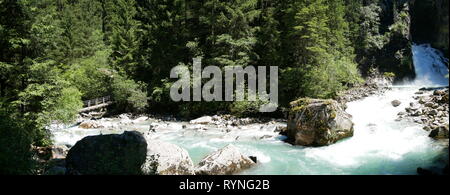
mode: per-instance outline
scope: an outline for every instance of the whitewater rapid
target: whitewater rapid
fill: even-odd
[[[416,174],[417,167],[436,167],[441,168],[446,159],[448,160],[447,144],[436,141],[428,137],[429,132],[424,131],[422,126],[410,121],[396,121],[398,113],[405,110],[419,89],[423,87],[448,86],[448,80],[445,76],[448,72],[448,68],[444,64],[449,62],[436,50],[427,45],[413,45],[413,51],[417,77],[414,81],[395,86],[383,94],[374,95],[358,101],[348,103],[347,112],[352,115],[355,126],[355,132],[353,137],[341,141],[331,146],[314,148],[308,147],[293,146],[284,142],[285,137],[279,135],[273,129],[278,125],[286,125],[285,123],[261,124],[246,125],[232,131],[214,126],[193,126],[186,122],[163,122],[151,119],[151,120],[133,124],[120,125],[120,119],[113,119],[101,122],[112,127],[107,129],[87,130],[76,127],[66,128],[53,128],[52,133],[55,144],[63,144],[72,145],[85,136],[102,134],[121,133],[126,130],[135,130],[148,133],[149,126],[153,123],[165,123],[161,129],[151,134],[152,138],[173,143],[186,149],[196,164],[206,155],[229,144],[235,144],[245,155],[256,156],[259,162],[257,166],[240,174],[265,175],[329,175],[368,174],[372,175],[397,174]],[[393,107],[390,103],[394,100],[398,100],[403,103],[398,107]]]

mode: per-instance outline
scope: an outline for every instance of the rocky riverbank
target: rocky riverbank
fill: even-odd
[[[380,97],[378,93],[386,91],[386,96],[391,97],[389,89],[388,80],[382,80],[373,79],[372,84],[367,84],[357,89],[349,90],[344,98],[339,101],[329,100],[320,100],[300,101],[292,105],[289,120],[277,119],[238,118],[228,115],[205,116],[192,120],[182,120],[169,116],[137,115],[123,114],[112,118],[80,117],[77,123],[68,127],[59,127],[60,125],[53,125],[52,133],[55,137],[55,144],[66,148],[66,153],[70,153],[66,159],[60,157],[51,161],[45,170],[45,174],[100,174],[84,167],[84,163],[89,162],[115,162],[128,166],[122,158],[129,159],[138,159],[132,165],[134,172],[110,172],[121,168],[114,167],[110,169],[102,163],[88,163],[93,165],[102,167],[94,170],[102,170],[111,174],[178,175],[189,175],[193,174],[206,175],[237,174],[259,168],[266,163],[280,164],[287,160],[291,163],[305,163],[306,168],[295,173],[307,170],[318,163],[326,163],[329,156],[339,153],[341,147],[354,144],[366,138],[364,134],[370,134],[369,130],[372,126],[363,126],[359,117],[359,132],[364,131],[363,134],[329,147],[319,147],[299,148],[283,142],[288,138],[296,145],[309,146],[325,146],[333,144],[340,140],[353,136],[353,132],[357,125],[353,124],[351,115],[346,112],[345,102],[362,99],[366,96],[372,106],[372,99]],[[448,132],[448,104],[442,103],[448,96],[448,89],[442,93],[436,90],[425,90],[418,91],[415,98],[422,110],[423,117],[430,121],[436,121],[440,123],[439,128],[446,123]],[[402,101],[394,101],[390,104],[378,106],[396,106],[396,110],[390,118],[394,124],[394,115],[412,98],[398,99]],[[371,150],[380,150],[380,158],[385,158],[382,151],[392,152],[384,147],[373,144],[369,146],[357,145],[345,149],[345,153],[355,147],[367,147]],[[447,113],[434,115],[427,108],[427,101],[440,105],[437,107],[433,104],[430,108]],[[349,106],[349,113],[356,114],[371,115],[362,110],[357,112],[351,102]],[[385,130],[380,123],[380,128],[368,137],[376,139],[378,133],[382,134]],[[414,121],[417,117],[409,116],[408,107],[401,119]],[[121,145],[117,151],[111,146],[101,150],[95,149],[99,145]],[[140,157],[129,157],[128,151],[142,151]],[[335,169],[339,165],[331,161],[327,169]],[[145,139],[129,139],[129,137],[138,137],[140,133]],[[133,144],[126,144],[128,140],[141,140]],[[361,157],[353,159],[356,163],[366,153],[361,153]],[[407,168],[411,171],[422,164],[418,164],[413,168]],[[92,154],[105,153],[99,157]],[[269,173],[278,173],[282,168],[278,167],[276,172]],[[120,155],[109,155],[119,151]],[[59,150],[45,150],[52,153]],[[136,164],[141,164],[138,169]],[[338,160],[341,156],[335,156]],[[76,159],[88,159],[80,161]],[[287,128],[290,123],[291,129]],[[265,152],[274,152],[269,154]]]
[[[348,90],[341,92],[336,99],[338,102],[344,105],[349,102],[355,101],[377,94],[382,94],[388,90],[392,88],[391,87],[395,79],[391,76],[387,76],[379,73],[375,73],[368,78],[367,78],[365,82],[356,86],[353,87]]]
[[[405,120],[409,120],[419,124],[423,125],[423,129],[430,132],[430,137],[437,139],[449,139],[449,89],[439,89],[435,90],[431,89],[424,89],[419,90],[414,98],[415,100],[414,102],[410,102],[408,107],[406,107],[405,111],[398,114],[398,121]]]
[[[274,140],[278,137],[280,132],[285,130],[286,126],[285,120],[266,118],[262,119],[250,118],[239,118],[228,115],[207,116],[188,121],[182,120],[167,116],[163,117],[159,116],[144,115],[134,116],[130,114],[122,114],[111,118],[93,118],[80,116],[76,124],[66,127],[55,124],[49,129],[54,133],[56,147],[65,148],[58,160],[50,157],[46,159],[47,165],[43,174],[83,174],[111,174],[128,175],[132,174],[157,175],[175,175],[210,174],[217,175],[238,173],[255,165],[257,160],[256,156],[249,157],[252,153],[243,154],[239,151],[239,147],[230,145],[206,156],[198,165],[194,164],[186,149],[163,140],[172,134],[194,136],[199,134],[208,135],[217,135],[225,140]],[[55,156],[54,150],[46,150],[42,152],[49,156]],[[138,134],[142,134],[144,139],[139,138]],[[126,164],[130,161],[136,162],[133,164]],[[76,142],[67,141],[68,138]],[[142,165],[137,169],[137,164]],[[64,136],[58,135],[64,132]],[[119,167],[126,166],[126,168]]]
[[[420,175],[442,175],[440,174],[448,175],[449,170],[448,159],[449,133],[449,90],[448,87],[439,89],[431,88],[423,88],[416,92],[414,97],[414,101],[409,103],[405,110],[399,113],[396,121],[400,122],[403,121],[408,121],[416,123],[419,125],[423,126],[423,130],[428,132],[429,137],[430,137],[446,146],[444,150],[445,155],[436,160],[447,165],[443,169],[434,167],[426,168],[419,167],[416,172]],[[404,103],[399,101],[396,104],[393,100],[393,106]],[[403,102],[406,104],[409,102]]]
[[[50,155],[46,169],[44,174],[49,175],[196,175],[219,175],[234,174],[250,168],[257,164],[256,158],[242,154],[236,146],[229,145],[208,155],[197,165],[195,165],[186,150],[173,144],[157,140],[153,140],[138,132],[134,131],[120,134],[89,136],[84,138],[75,144],[70,150],[62,152],[57,150],[46,151],[46,155]],[[58,154],[56,159],[54,154]]]

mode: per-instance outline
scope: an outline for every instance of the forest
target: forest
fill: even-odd
[[[170,69],[180,64],[192,67],[192,58],[201,57],[204,64],[221,67],[232,66],[278,66],[280,73],[279,88],[280,110],[276,115],[293,100],[303,97],[320,98],[336,98],[340,92],[363,83],[365,78],[377,70],[392,77],[403,78],[411,75],[410,50],[391,54],[397,57],[395,63],[385,61],[394,57],[386,56],[387,48],[399,45],[409,32],[409,13],[402,1],[393,1],[394,8],[389,11],[382,7],[382,0],[158,0],[0,0],[0,148],[0,172],[12,174],[33,174],[35,167],[29,147],[51,145],[46,126],[53,121],[68,123],[75,119],[85,100],[111,95],[115,102],[112,113],[162,113],[185,117],[196,117],[204,114],[229,113],[239,116],[258,116],[258,102],[243,101],[237,102],[173,102],[170,98],[170,87],[175,80],[170,79]]]

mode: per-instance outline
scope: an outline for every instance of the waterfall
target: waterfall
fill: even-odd
[[[448,78],[444,77],[448,74],[447,61],[439,51],[427,45],[413,45],[414,61],[417,77],[414,81],[401,86],[396,86],[384,93],[371,96],[364,99],[348,103],[347,112],[353,116],[355,132],[354,136],[330,146],[316,148],[293,146],[282,141],[283,137],[273,130],[273,125],[257,124],[241,127],[237,130],[228,132],[222,128],[210,126],[205,126],[203,130],[197,130],[197,125],[181,122],[163,122],[155,120],[133,124],[121,124],[120,119],[106,120],[102,121],[102,125],[111,128],[100,130],[88,130],[75,127],[59,130],[53,130],[54,142],[58,144],[67,144],[72,145],[83,137],[90,135],[117,133],[132,129],[147,133],[150,125],[159,124],[163,129],[152,133],[152,138],[173,143],[187,150],[195,163],[199,162],[203,157],[231,143],[238,147],[244,153],[258,158],[259,165],[242,173],[254,175],[261,174],[277,175],[342,174],[415,174],[418,167],[439,167],[443,165],[435,160],[441,158],[443,151],[448,150],[445,146],[429,137],[429,132],[424,130],[422,125],[409,121],[397,121],[398,113],[404,111],[410,102],[416,101],[414,97],[421,87],[448,86]],[[394,99],[403,102],[399,107],[393,107],[391,103]],[[266,135],[271,135],[277,139],[260,139]]]
[[[443,56],[442,52],[433,48],[428,44],[424,44],[420,45],[413,45],[412,49],[413,53],[413,60],[415,68],[416,76],[417,76],[414,83],[415,85],[425,87],[439,87],[448,86],[449,84],[448,74],[449,74],[448,66],[449,60]]]

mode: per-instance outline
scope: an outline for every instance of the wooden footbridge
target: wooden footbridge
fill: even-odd
[[[100,109],[105,108],[112,104],[113,104],[113,102],[110,96],[107,96],[90,100],[88,100],[83,102],[84,104],[83,109],[80,110],[79,113],[84,113]]]

